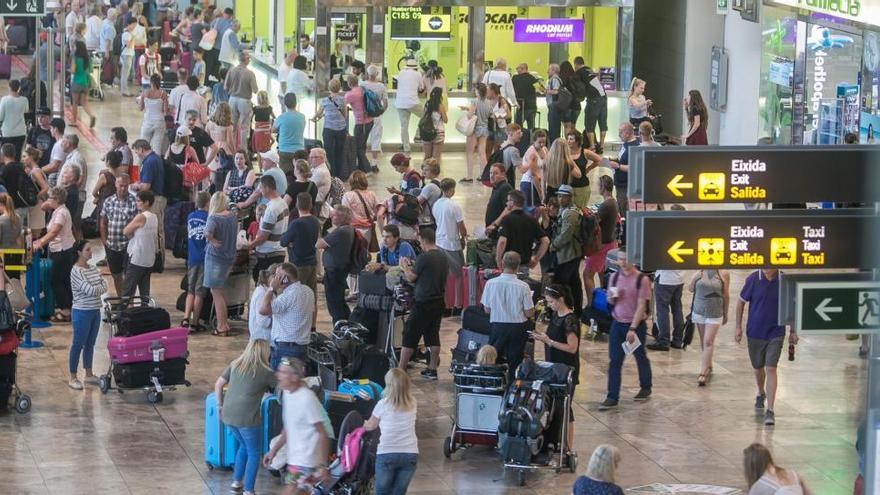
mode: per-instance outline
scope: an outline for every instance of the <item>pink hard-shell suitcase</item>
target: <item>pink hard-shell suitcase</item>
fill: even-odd
[[[187,328],[178,327],[169,329],[156,331],[130,337],[111,337],[108,342],[108,348],[111,360],[118,364],[154,361],[153,351],[154,347],[158,352],[159,361],[186,357],[188,332]]]

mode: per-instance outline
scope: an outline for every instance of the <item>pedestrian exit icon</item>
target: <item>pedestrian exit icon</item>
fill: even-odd
[[[876,326],[880,325],[880,292],[875,292],[861,291],[859,294],[859,301],[858,312],[859,324],[863,326]]]

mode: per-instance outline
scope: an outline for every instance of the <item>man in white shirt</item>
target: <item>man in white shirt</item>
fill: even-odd
[[[168,97],[169,113],[172,115],[176,115],[176,109],[179,104],[179,100],[181,96],[187,89],[186,81],[188,74],[187,68],[179,67],[176,72],[178,83],[169,93]]]
[[[467,230],[464,222],[463,209],[451,199],[455,195],[456,183],[454,179],[446,178],[441,181],[440,186],[443,196],[435,201],[432,211],[436,224],[436,245],[448,257],[449,273],[459,281],[455,285],[455,308],[459,309],[464,307],[460,280],[461,276],[461,269],[464,264],[464,260],[462,248],[467,235]]]
[[[310,36],[304,33],[300,38],[299,55],[304,56],[310,64],[314,62],[315,52],[314,48],[311,44]]]
[[[332,177],[329,169],[326,163],[326,153],[324,149],[320,148],[311,148],[308,159],[312,174],[310,181],[316,185],[318,190],[316,199],[321,205],[320,211],[318,216],[322,223],[329,217],[330,209],[329,199]]]
[[[100,34],[103,19],[99,16],[100,10],[96,10],[85,20],[86,28],[84,39],[86,46],[89,51],[95,51],[99,50]]]
[[[418,62],[414,59],[408,59],[406,63],[405,69],[400,72],[397,77],[397,90],[395,102],[400,121],[401,137],[402,146],[405,153],[410,153],[410,147],[409,130],[410,124],[410,117],[413,113],[418,117],[422,117],[423,109],[419,96],[424,90],[424,81],[422,76],[418,69]]]
[[[521,261],[519,254],[515,251],[507,251],[502,258],[503,273],[487,282],[480,302],[489,314],[491,331],[489,344],[496,348],[499,357],[503,357],[508,365],[508,378],[512,381],[517,367],[523,359],[527,338],[527,333],[531,326],[528,321],[534,315],[534,305],[530,287],[526,282],[518,279],[517,274]]]
[[[188,125],[187,120],[187,114],[190,110],[195,111],[198,115],[198,122],[200,126],[204,127],[208,121],[207,110],[207,100],[197,93],[199,85],[199,81],[197,76],[190,76],[185,79],[185,84],[174,88],[169,99],[169,110],[174,117],[178,127]],[[178,90],[182,88],[175,97],[174,92]],[[185,69],[179,69],[185,74]]]
[[[310,339],[311,319],[315,304],[315,295],[312,289],[299,282],[297,268],[289,263],[280,263],[271,275],[269,282],[269,290],[264,294],[259,310],[260,315],[271,318],[271,367],[278,370],[278,364],[282,358],[308,359],[308,344]]]
[[[268,464],[277,455],[279,450],[285,446],[287,470],[283,473],[283,479],[286,486],[285,494],[295,494],[312,493],[313,487],[319,480],[328,481],[327,461],[329,454],[329,441],[323,421],[324,413],[320,402],[315,394],[304,384],[305,366],[302,360],[295,358],[283,358],[280,363],[276,372],[281,399],[284,429],[265,456],[264,463]]]
[[[507,63],[505,58],[499,58],[495,61],[494,68],[484,73],[482,81],[487,86],[492,83],[496,84],[500,87],[502,96],[513,106],[517,106],[517,101],[511,77],[507,70]]]
[[[219,61],[229,67],[235,65],[239,59],[239,55],[244,47],[240,42],[238,36],[240,29],[240,22],[235,19],[223,35],[220,46]]]
[[[80,13],[81,9],[80,4],[80,0],[73,0],[70,5],[71,10],[65,18],[64,28],[67,40],[72,40],[74,37],[76,26],[81,23],[85,22],[84,18]]]
[[[112,60],[113,50],[113,44],[117,34],[116,27],[115,27],[118,14],[117,9],[112,8],[107,11],[107,16],[103,21],[101,25],[99,37],[99,46],[98,50],[104,54],[105,63]]]
[[[80,175],[77,184],[79,192],[80,209],[86,198],[85,187],[88,177],[88,172],[85,161],[80,153],[78,149],[79,137],[75,134],[69,134],[64,138],[67,145],[66,147],[68,152],[64,163],[60,172],[63,177],[68,167],[78,167],[80,170]]]

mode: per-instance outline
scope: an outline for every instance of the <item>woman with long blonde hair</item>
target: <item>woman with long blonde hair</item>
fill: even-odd
[[[808,495],[812,493],[794,470],[783,468],[775,464],[768,448],[761,443],[753,443],[743,451],[743,466],[748,488],[748,495],[773,495],[777,493],[785,493],[791,495]]]
[[[217,318],[217,326],[213,331],[214,336],[228,336],[229,330],[227,315],[227,306],[224,289],[236,255],[237,216],[227,209],[227,195],[220,190],[213,194],[209,203],[209,214],[205,228],[205,237],[208,243],[206,247],[203,282],[203,286],[211,291]]]
[[[646,82],[638,77],[634,77],[631,82],[628,98],[629,116],[630,123],[637,129],[641,122],[650,121],[649,111],[652,101],[646,98],[645,94]]]
[[[269,365],[270,347],[268,341],[261,339],[249,340],[242,354],[228,365],[214,385],[217,409],[221,414],[222,421],[229,428],[241,447],[237,452],[234,465],[232,491],[253,495],[256,478],[261,462],[261,402],[264,393],[276,384],[275,376]],[[224,395],[223,389],[228,383],[228,387]]]
[[[217,150],[221,149],[225,150],[228,155],[232,155],[235,151],[234,142],[235,131],[232,123],[231,108],[227,102],[220,102],[217,106],[206,125],[206,131],[214,142]]]
[[[568,184],[572,178],[576,179],[582,176],[581,172],[577,165],[572,159],[569,153],[566,141],[562,138],[558,138],[552,144],[548,152],[544,161],[544,177],[547,190],[546,197],[550,197],[555,196],[557,189],[564,184]]]
[[[415,431],[415,425],[417,414],[417,404],[411,390],[411,381],[406,372],[398,368],[393,368],[385,374],[386,387],[381,399],[374,408],[371,418],[365,423],[365,430],[372,431],[379,428],[381,432],[377,452],[375,475],[375,495],[404,495],[416,470],[418,461],[418,441]]]
[[[593,451],[584,476],[578,477],[572,489],[572,495],[589,495],[597,493],[619,495],[624,493],[621,487],[615,484],[615,473],[621,459],[620,451],[612,445],[602,444]]]

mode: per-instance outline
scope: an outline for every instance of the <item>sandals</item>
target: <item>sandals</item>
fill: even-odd
[[[698,386],[702,387],[707,385],[712,372],[712,368],[710,368],[707,372],[700,374],[698,378]]]
[[[221,331],[215,328],[216,329],[213,329],[211,334],[216,337],[228,337],[230,336],[229,331],[229,329],[226,330],[221,332]]]
[[[56,311],[55,314],[50,317],[49,320],[54,323],[65,323],[70,322],[70,317],[65,315],[59,311]]]
[[[180,323],[180,327],[189,328],[191,328],[190,322],[189,318],[183,318]]]

